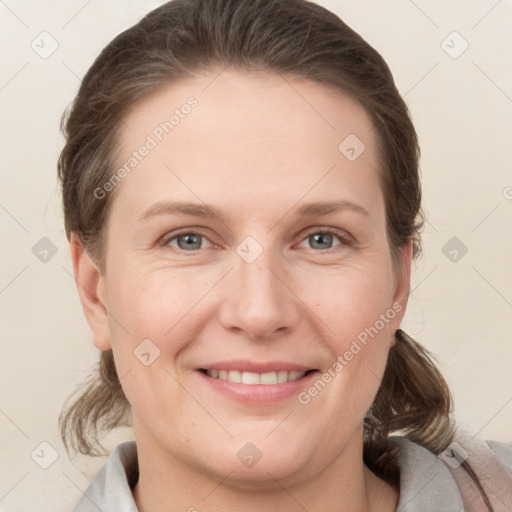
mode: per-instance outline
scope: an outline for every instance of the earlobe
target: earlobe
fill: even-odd
[[[74,232],[72,233],[69,241],[75,279],[82,307],[88,323],[93,333],[95,346],[101,350],[107,350],[111,348],[111,342],[108,318],[108,306],[107,302],[104,278],[95,264],[85,250],[82,244]]]

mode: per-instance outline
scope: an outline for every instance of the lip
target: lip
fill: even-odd
[[[291,397],[295,397],[304,389],[310,386],[315,379],[321,374],[318,370],[314,370],[310,367],[288,363],[273,362],[269,363],[264,363],[232,361],[203,366],[195,372],[208,387],[215,392],[241,403],[246,404],[273,405]],[[252,384],[234,383],[230,381],[211,377],[200,369],[219,369],[244,371],[251,371],[259,373],[282,370],[293,371],[307,371],[306,375],[299,379],[291,382],[272,384]]]
[[[316,369],[312,367],[281,361],[274,361],[260,362],[248,360],[231,360],[229,361],[221,361],[201,366],[197,369],[214,369],[231,371],[229,370],[245,371],[257,373],[264,373],[281,370],[290,371],[308,371]]]

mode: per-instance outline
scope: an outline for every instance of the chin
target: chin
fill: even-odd
[[[259,430],[252,436],[237,436],[224,445],[218,444],[199,450],[202,461],[198,461],[202,468],[212,473],[216,473],[220,480],[225,479],[227,475],[226,483],[231,482],[239,488],[248,489],[283,489],[277,481],[286,480],[290,482],[306,479],[311,469],[311,463],[314,447],[306,445],[311,443],[313,435],[308,440],[296,434],[290,435],[284,432],[278,437],[274,432],[267,437],[268,432]]]

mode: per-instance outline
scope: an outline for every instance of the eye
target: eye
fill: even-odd
[[[333,228],[316,228],[308,233],[301,244],[309,242],[312,249],[319,249],[328,253],[335,251],[336,247],[352,245],[352,240],[350,236]],[[164,247],[169,246],[173,247],[179,251],[192,252],[214,246],[205,235],[199,232],[191,231],[181,231],[183,232],[173,233],[163,238],[159,245]],[[338,239],[339,243],[334,245],[333,244],[334,239]],[[205,240],[207,245],[205,246]]]
[[[307,242],[311,243],[311,248],[324,250],[328,250],[332,248],[347,245],[351,245],[351,240],[349,236],[332,228],[317,228],[313,231],[310,231],[302,243]],[[333,238],[336,238],[341,242],[333,246]]]
[[[188,232],[182,232],[166,238],[161,242],[161,246],[171,246],[184,251],[189,252],[197,250],[206,248],[203,243],[205,239],[210,246],[212,246],[211,242],[204,235],[200,233],[187,231]],[[175,241],[177,245],[173,245]]]

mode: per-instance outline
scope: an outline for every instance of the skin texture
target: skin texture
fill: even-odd
[[[105,275],[101,275],[74,235],[70,241],[79,294],[98,349],[112,349],[123,389],[131,404],[141,473],[134,495],[140,511],[216,510],[273,511],[368,510],[395,511],[399,493],[364,467],[362,456],[362,421],[378,390],[389,350],[404,313],[409,290],[411,243],[402,248],[400,266],[394,273],[386,234],[384,200],[378,178],[380,165],[375,130],[364,109],[346,95],[305,79],[227,69],[171,84],[139,102],[124,120],[117,163],[122,166],[162,121],[194,95],[198,103],[117,186],[108,226]],[[243,403],[213,390],[196,368],[221,360],[286,361],[327,372],[358,336],[396,304],[401,308],[308,404],[298,403],[297,394],[268,404]],[[139,221],[144,211],[160,200],[179,200],[211,205],[222,213],[224,220],[163,213]],[[330,214],[301,218],[294,212],[308,202],[347,200],[368,210],[366,215],[347,209]],[[337,147],[351,133],[366,144],[361,156],[351,162]],[[133,353],[145,338],[159,348],[160,356],[146,367]],[[250,235],[264,251],[250,264],[240,256],[236,249]],[[249,441],[263,454],[253,467],[243,465],[236,454]],[[201,235],[192,250],[173,236],[180,227]],[[316,245],[312,235],[327,227],[337,230],[348,242],[334,236]]]

